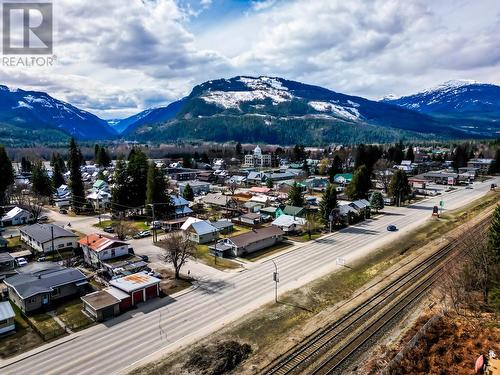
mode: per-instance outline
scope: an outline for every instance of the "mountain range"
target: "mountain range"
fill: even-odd
[[[275,77],[238,77],[208,81],[194,87],[189,95],[164,107],[149,109],[125,119],[105,121],[90,113],[53,98],[46,93],[11,89],[0,85],[0,143],[18,143],[15,138],[22,134],[21,141],[46,142],[53,138],[73,136],[85,140],[97,139],[101,140],[122,139],[146,142],[166,142],[178,140],[261,142],[285,145],[299,143],[309,144],[373,142],[391,142],[401,139],[433,139],[488,138],[498,136],[500,129],[500,86],[462,81],[451,81],[432,89],[412,95],[398,98],[391,97],[376,101],[340,93],[321,87]]]

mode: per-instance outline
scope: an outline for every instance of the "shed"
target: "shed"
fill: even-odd
[[[100,290],[86,295],[80,298],[83,302],[83,311],[90,315],[93,319],[97,321],[101,321],[117,316],[120,312],[120,306],[121,300],[104,290]]]
[[[9,301],[0,302],[0,335],[15,330],[15,320],[14,322],[15,315],[14,311]]]

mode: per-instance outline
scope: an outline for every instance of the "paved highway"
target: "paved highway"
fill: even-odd
[[[274,298],[274,284],[272,280],[273,264],[267,261],[245,271],[216,282],[201,284],[199,288],[184,294],[171,301],[167,298],[155,300],[143,305],[148,311],[132,312],[133,317],[125,321],[116,320],[112,323],[102,324],[72,335],[4,362],[0,363],[0,374],[10,375],[89,374],[93,375],[126,373],[139,363],[155,359],[161,354],[193,341],[252,310]],[[300,247],[274,258],[278,266],[280,274],[280,292],[298,287],[337,268],[336,259],[341,256],[349,263],[421,224],[430,217],[433,206],[443,198],[446,209],[457,208],[483,195],[489,188],[491,181],[481,184],[477,182],[472,190],[461,189],[402,208],[387,208],[388,215],[381,216],[376,220],[369,220]],[[393,223],[399,228],[399,232],[387,232],[386,226]]]

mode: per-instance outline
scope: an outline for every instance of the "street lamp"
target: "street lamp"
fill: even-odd
[[[273,259],[270,260],[273,262],[275,268],[275,272],[273,274],[273,280],[275,283],[275,301],[277,304],[278,300],[278,289],[279,275],[277,265]]]

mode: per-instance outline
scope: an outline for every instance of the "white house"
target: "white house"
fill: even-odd
[[[11,305],[9,301],[0,302],[0,334],[10,332],[15,330],[15,314]]]
[[[43,253],[48,253],[54,251],[58,251],[66,249],[76,249],[78,246],[76,234],[61,227],[53,224],[35,224],[27,226],[20,229],[21,241],[25,243],[34,250]]]
[[[298,230],[303,228],[307,221],[306,219],[295,216],[283,214],[277,218],[270,224],[281,229],[286,233],[294,232]]]
[[[95,267],[99,267],[101,262],[107,260],[126,255],[129,253],[129,244],[103,235],[94,233],[84,237],[78,241],[83,251],[84,259],[86,263]]]
[[[1,226],[19,225],[26,224],[33,221],[34,218],[32,214],[26,210],[20,208],[16,206],[12,209],[6,213],[6,215],[1,218]]]

